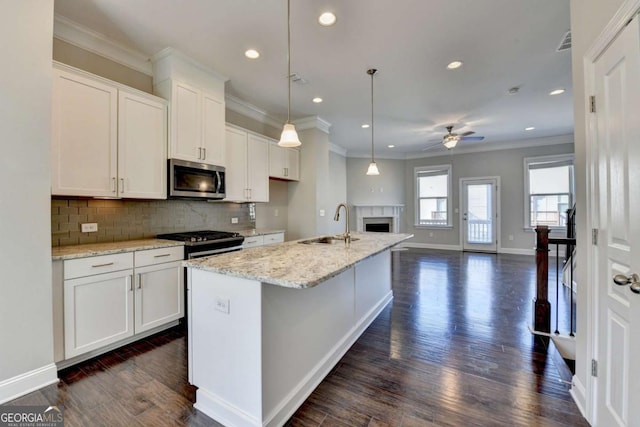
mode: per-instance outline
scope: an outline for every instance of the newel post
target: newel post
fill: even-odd
[[[551,309],[550,304],[547,298],[548,294],[548,248],[549,230],[547,225],[540,225],[535,228],[536,234],[536,278],[537,290],[536,297],[534,301],[534,330],[542,332],[550,333],[551,315]]]

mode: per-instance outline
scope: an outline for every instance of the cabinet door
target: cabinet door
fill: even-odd
[[[210,95],[205,92],[202,97],[203,131],[202,154],[202,162],[209,164],[221,166],[226,166],[225,149],[225,103]]]
[[[287,148],[286,151],[287,160],[286,163],[286,175],[287,179],[295,181],[299,181],[300,177],[300,164],[299,149]]]
[[[264,236],[264,244],[267,245],[284,242],[284,233],[275,233],[273,234],[269,234]]]
[[[52,195],[116,197],[117,149],[117,89],[102,82],[54,68],[52,119]]]
[[[248,136],[247,159],[247,167],[248,175],[247,175],[249,194],[249,200],[252,202],[269,202],[269,141],[265,138],[250,134]]]
[[[243,242],[243,247],[244,249],[253,247],[262,246],[264,243],[264,236],[254,236],[250,237],[245,237],[245,239]]]
[[[121,90],[119,91],[118,118],[118,191],[119,197],[154,199],[165,199],[167,187],[166,164],[166,108],[165,103]]]
[[[174,82],[173,87],[172,99],[170,153],[171,157],[184,160],[191,161],[200,162],[202,155],[201,141],[202,135],[201,119],[200,90],[180,82]]]
[[[242,131],[234,128],[227,127],[225,134],[226,152],[226,200],[233,201],[246,201],[248,196],[247,177],[247,132]]]
[[[136,268],[135,301],[135,333],[140,333],[184,317],[184,286],[183,282],[184,272],[181,261],[172,262]]]
[[[269,176],[276,178],[285,178],[285,162],[286,158],[285,153],[286,149],[278,146],[276,142],[272,142],[269,146]]]
[[[134,295],[132,278],[133,269],[73,279],[64,281],[64,321],[65,355],[66,360],[73,357],[118,341],[133,335],[134,331]]]

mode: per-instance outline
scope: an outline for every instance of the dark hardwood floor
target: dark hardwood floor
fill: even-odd
[[[393,280],[394,299],[287,423],[294,426],[588,426],[570,397],[562,375],[562,362],[546,339],[532,336],[528,330],[535,287],[535,261],[533,257],[426,250],[408,250],[394,253]],[[219,426],[216,422],[193,408],[194,388],[187,384],[185,332],[178,327],[60,372],[60,382],[13,401],[9,404],[55,404],[64,406],[66,426]]]

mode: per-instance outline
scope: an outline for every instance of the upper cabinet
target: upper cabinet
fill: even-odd
[[[269,202],[269,196],[269,162],[269,140],[264,137],[233,126],[227,126],[226,131],[227,158],[226,177],[226,196],[225,200],[237,202]]]
[[[298,181],[300,168],[299,165],[299,150],[294,148],[285,148],[278,146],[276,142],[271,142],[269,148],[269,177],[286,180]]]
[[[225,139],[225,112],[224,85],[227,78],[222,76],[191,58],[172,48],[166,48],[154,57],[154,92],[163,98],[170,101],[169,157],[171,158],[219,166],[226,166]]]
[[[202,89],[180,81],[172,80],[166,80],[160,84],[156,86],[156,93],[171,101],[170,120],[169,157],[184,160],[220,166],[225,166],[225,145],[224,140],[225,118],[225,105],[224,100]]]
[[[122,198],[166,199],[166,147],[167,109],[166,102],[159,98],[73,68],[56,63],[53,70],[52,143],[52,195]]]

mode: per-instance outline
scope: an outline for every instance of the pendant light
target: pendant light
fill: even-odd
[[[288,104],[287,121],[283,128],[283,130],[278,145],[282,147],[296,147],[302,145],[299,139],[294,125],[290,120],[291,92],[291,40],[290,17],[290,0],[287,0],[287,37],[288,51],[287,56],[288,68],[287,72],[288,88]]]
[[[371,139],[371,162],[368,167],[366,174],[369,175],[378,175],[380,174],[376,163],[374,159],[374,112],[373,89],[373,80],[374,74],[378,71],[375,69],[370,69],[366,71],[371,77]]]

